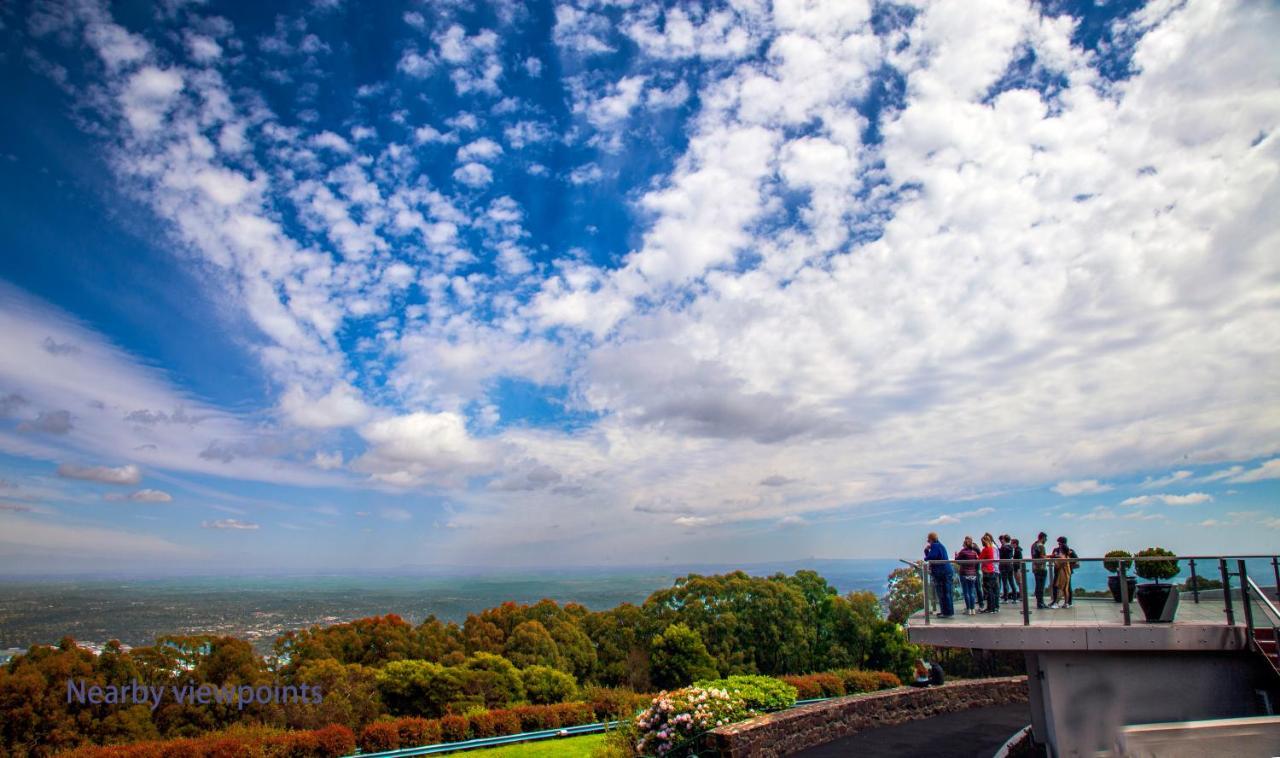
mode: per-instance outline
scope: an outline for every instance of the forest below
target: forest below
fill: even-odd
[[[152,645],[126,650],[112,643],[97,657],[66,637],[58,646],[35,646],[0,669],[0,747],[14,756],[45,755],[79,746],[198,736],[235,726],[311,730],[336,724],[358,732],[372,723],[397,717],[446,718],[521,706],[597,703],[595,710],[634,708],[638,695],[684,686],[698,680],[742,674],[799,675],[837,670],[881,670],[906,678],[919,651],[907,642],[905,632],[872,592],[840,593],[814,571],[758,577],[739,572],[713,576],[689,575],[652,594],[640,605],[625,603],[603,611],[545,600],[529,605],[507,603],[468,616],[461,625],[430,617],[415,626],[392,614],[288,633],[276,639],[271,655],[258,655],[244,639],[208,635],[162,636]],[[321,703],[184,703],[168,700],[153,709],[148,705],[68,702],[68,679],[106,687],[138,683],[157,686],[317,686],[324,695]],[[887,602],[892,610],[912,589],[895,576]]]

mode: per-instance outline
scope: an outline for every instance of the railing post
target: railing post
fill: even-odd
[[[1221,577],[1223,588],[1224,611],[1226,616],[1226,622],[1228,626],[1234,626],[1234,614],[1232,606],[1230,587],[1230,574],[1228,570],[1227,560],[1224,557],[1219,559]]]
[[[1019,589],[1021,599],[1023,622],[1024,626],[1030,626],[1030,616],[1026,577],[1026,562],[1018,563]]]
[[[1127,587],[1126,569],[1123,559],[1119,563],[1118,576],[1124,626],[1131,626],[1131,615],[1130,600]]]
[[[1276,556],[1272,556],[1272,564],[1276,582],[1275,587],[1278,599],[1280,597],[1280,559]]]
[[[1191,582],[1193,594],[1193,600],[1197,605],[1199,602],[1199,594],[1198,589],[1199,581],[1196,572],[1196,563],[1193,557],[1190,561]]]
[[[924,618],[925,626],[930,624],[929,575],[927,562],[921,561],[920,565],[921,569]]]
[[[1253,620],[1252,607],[1249,596],[1249,585],[1245,560],[1241,559],[1237,561],[1240,581],[1240,591],[1243,608],[1246,627],[1251,630],[1254,628]]]

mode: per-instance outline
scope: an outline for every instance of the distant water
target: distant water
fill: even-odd
[[[594,610],[608,609],[625,602],[640,603],[654,591],[671,585],[679,575],[721,573],[739,568],[757,576],[808,569],[817,571],[842,593],[864,589],[883,594],[887,575],[900,564],[893,560],[857,559],[760,563],[741,566],[720,565],[507,571],[441,570],[380,574],[203,576],[163,578],[0,578],[0,649],[55,642],[67,634],[80,641],[103,642],[113,638],[134,646],[149,644],[160,634],[222,633],[250,640],[263,653],[277,636],[291,630],[338,623],[372,615],[395,613],[416,624],[431,614],[443,620],[461,622],[467,615],[505,602],[532,603],[544,598],[580,603]]]

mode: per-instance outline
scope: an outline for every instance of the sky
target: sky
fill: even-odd
[[[558,0],[554,2],[18,2],[0,8],[0,572],[336,570],[429,566],[569,566],[917,556],[930,529],[951,545],[983,532],[1068,534],[1082,555],[1160,545],[1182,553],[1277,552],[1280,531],[1280,7],[1264,1],[960,2]]]

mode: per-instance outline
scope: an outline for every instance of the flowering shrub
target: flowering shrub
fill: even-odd
[[[699,687],[688,687],[668,693],[662,693],[654,699],[650,707],[638,715],[634,721],[639,737],[636,744],[637,751],[644,755],[666,755],[689,744],[700,734],[713,728],[745,719],[752,714],[742,700],[721,689],[706,689]]]

